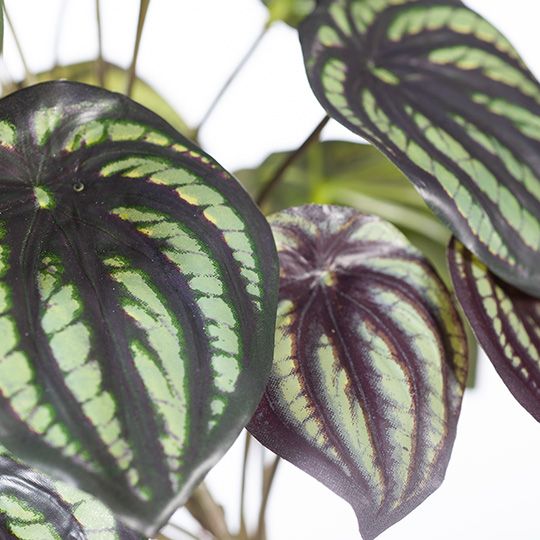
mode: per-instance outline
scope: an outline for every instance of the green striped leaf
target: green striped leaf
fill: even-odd
[[[322,0],[314,13],[301,26],[300,33],[308,76],[314,92],[325,109],[340,122],[375,145],[403,170],[437,214],[448,224],[458,238],[500,277],[537,297],[540,293],[540,87],[507,39],[484,19],[457,0]]]
[[[55,481],[17,462],[4,451],[0,449],[0,536],[4,540],[142,540],[143,537],[128,529],[115,519],[114,515],[99,501],[63,482]]]
[[[352,505],[357,515],[364,540],[372,539],[410,512],[441,484],[451,452],[467,373],[467,352],[463,329],[447,289],[421,254],[389,223],[344,207],[310,205],[284,211],[270,217],[281,265],[281,277],[273,370],[263,399],[248,428],[261,443],[322,482]]]
[[[265,200],[262,209],[265,213],[272,213],[294,206],[311,203],[351,206],[363,213],[376,215],[390,222],[403,232],[411,243],[429,259],[447,286],[451,283],[448,271],[446,253],[451,233],[436,217],[400,170],[371,145],[340,141],[323,141],[311,145],[284,173],[281,181]],[[290,154],[290,152],[280,152],[269,155],[257,168],[237,171],[235,175],[255,199],[265,183]],[[469,326],[465,324],[469,347],[469,386],[474,386],[477,351],[476,341]]]
[[[53,475],[68,479],[99,498],[132,527],[149,536],[186,500],[192,488],[225,452],[251,416],[263,392],[270,367],[277,292],[277,259],[269,225],[240,185],[212,159],[153,113],[118,94],[77,83],[53,82],[20,91],[0,101],[0,336],[0,440],[11,453]]]
[[[540,422],[540,301],[507,284],[498,278],[479,260],[457,240],[453,239],[449,247],[448,256],[451,274],[457,296],[481,345],[506,385],[518,401],[536,420]]]
[[[264,4],[268,7],[270,22],[278,21],[282,21],[293,27],[297,27],[300,22],[314,10],[316,4],[316,0],[262,0]]]

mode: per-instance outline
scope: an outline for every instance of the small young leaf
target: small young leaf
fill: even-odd
[[[503,279],[535,295],[540,295],[540,116],[540,86],[506,38],[480,16],[457,0],[322,0],[312,15],[301,24],[300,32],[308,78],[316,96],[331,116],[375,145],[403,170],[437,214],[447,223],[459,239]]]
[[[518,401],[536,420],[540,422],[540,301],[505,283],[493,274],[469,251],[454,238],[449,247],[448,256],[451,274],[457,296],[481,345],[506,385]]]
[[[17,462],[4,451],[0,451],[0,538],[7,540],[143,540],[142,536],[130,530],[116,520],[113,514],[97,500],[65,483],[53,480]]]
[[[0,439],[11,453],[56,477],[68,478],[101,500],[130,525],[150,537],[188,496],[192,488],[229,447],[250,418],[262,395],[271,364],[278,282],[277,259],[269,225],[237,181],[208,156],[153,113],[120,95],[82,84],[55,81],[22,90],[0,101],[0,384]]]
[[[316,4],[316,0],[262,0],[264,4],[268,7],[270,19],[272,21],[282,21],[291,26],[297,27],[300,22],[314,10]]]
[[[417,507],[442,481],[451,452],[466,378],[467,364],[466,343],[462,327],[448,291],[429,264],[393,225],[349,208],[313,205],[283,211],[270,217],[281,265],[281,277],[274,363],[266,393],[247,429],[265,446],[312,475],[350,503],[357,514],[361,534],[367,540],[372,539]]]

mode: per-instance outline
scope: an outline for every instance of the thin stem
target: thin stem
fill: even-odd
[[[241,478],[240,512],[240,527],[239,536],[241,540],[247,539],[247,530],[245,518],[245,503],[246,487],[247,469],[249,453],[252,440],[252,437],[250,433],[246,431],[246,435],[244,449]]]
[[[264,468],[263,477],[262,499],[260,509],[256,537],[255,535],[255,540],[266,540],[266,525],[265,521],[268,504],[271,491],[276,475],[277,470],[282,458],[278,456],[275,457],[271,464]]]
[[[250,47],[227,79],[222,87],[213,100],[199,124],[193,132],[196,140],[200,131],[214,111],[217,106],[231,85],[250,59],[262,41],[270,26],[268,22],[267,22]]]
[[[96,72],[99,86],[104,87],[105,85],[105,65],[103,51],[103,32],[101,12],[100,0],[95,0],[96,20],[97,26],[98,48],[98,55],[96,65]]]
[[[59,66],[60,62],[60,48],[61,42],[62,32],[68,0],[63,0],[59,7],[56,25],[55,37],[53,49],[54,53],[53,54],[54,59],[53,66],[53,70]]]
[[[150,0],[140,0],[140,6],[138,24],[132,60],[128,74],[128,80],[126,90],[126,95],[131,98],[136,77],[136,69],[139,53],[141,40],[148,10]]]
[[[30,83],[34,81],[35,77],[29,69],[26,59],[16,32],[13,24],[6,7],[4,2],[4,14],[6,22],[7,22],[13,36],[14,40],[25,74],[24,78],[25,82]]]
[[[275,187],[278,185],[287,169],[305,152],[310,145],[318,140],[322,131],[330,119],[330,116],[326,115],[302,144],[299,148],[290,154],[283,162],[271,178],[267,181],[256,199],[256,203],[261,207]]]
[[[203,482],[192,494],[185,506],[190,513],[199,523],[203,528],[213,534],[217,540],[232,540],[232,537],[228,529],[223,509],[214,499],[206,486]]]

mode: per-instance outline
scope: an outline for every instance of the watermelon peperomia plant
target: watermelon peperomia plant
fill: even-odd
[[[266,540],[265,509],[279,458],[287,459],[345,499],[356,511],[361,537],[371,540],[409,513],[441,485],[450,458],[467,379],[470,349],[460,309],[511,393],[537,421],[540,414],[540,86],[507,39],[460,0],[266,0],[270,23],[280,19],[298,29],[309,82],[328,115],[295,152],[271,156],[256,170],[238,172],[242,184],[199,147],[197,134],[136,75],[136,62],[149,1],[141,0],[136,46],[129,71],[109,64],[102,59],[34,75],[5,88],[0,110],[0,538],[27,540],[120,540],[169,537],[159,531],[182,504],[216,540]],[[265,472],[258,527],[249,531],[243,518],[235,535],[206,487],[197,485],[247,426],[247,446],[255,439],[278,456]],[[374,145],[318,140],[330,116]],[[449,274],[441,262],[448,243]],[[114,92],[126,82],[126,96]]]

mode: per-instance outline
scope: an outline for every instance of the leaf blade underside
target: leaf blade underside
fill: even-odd
[[[404,171],[428,203],[461,241],[503,279],[537,296],[540,292],[540,87],[508,40],[480,16],[456,0],[425,1],[415,0],[325,0],[299,28],[307,72],[314,93],[331,116],[372,143]]]
[[[540,422],[540,300],[524,293],[499,279],[454,237],[448,248],[448,258],[451,276],[457,296],[477,338],[505,384],[517,400],[536,420]]]
[[[452,447],[467,371],[467,352],[463,329],[446,288],[420,253],[391,225],[375,217],[362,215],[350,208],[311,205],[284,211],[270,217],[281,263],[281,279],[274,364],[265,395],[247,429],[264,445],[310,474],[349,502],[356,512],[362,537],[372,539],[410,512],[441,484]]]
[[[234,441],[259,401],[271,363],[271,349],[277,290],[277,260],[269,225],[237,182],[219,165],[153,113],[122,96],[78,83],[52,82],[20,91],[0,101],[0,324],[4,338],[0,344],[0,439],[10,452],[53,476],[67,478],[105,502],[131,527],[151,536],[188,496],[194,486]]]

